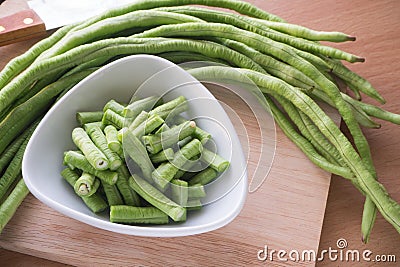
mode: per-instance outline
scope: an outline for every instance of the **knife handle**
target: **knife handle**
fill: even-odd
[[[5,17],[0,18],[0,46],[10,44],[29,39],[40,36],[44,36],[46,33],[46,31],[44,23],[36,13],[32,9],[27,9]]]

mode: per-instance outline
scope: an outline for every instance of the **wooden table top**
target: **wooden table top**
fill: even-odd
[[[394,0],[371,1],[367,0],[341,1],[331,0],[317,1],[295,0],[290,1],[278,0],[268,1],[254,0],[249,2],[253,3],[263,9],[280,16],[290,22],[321,30],[328,30],[341,31],[357,37],[357,41],[333,45],[366,58],[366,62],[348,65],[355,71],[370,81],[388,101],[383,107],[393,112],[400,113],[400,100],[399,85],[400,69],[398,65],[400,57],[400,1]],[[370,242],[366,245],[361,242],[360,231],[361,216],[364,199],[352,185],[342,178],[332,176],[319,245],[320,250],[335,248],[338,239],[346,239],[349,249],[362,251],[369,250],[375,255],[396,255],[398,263],[400,260],[400,241],[399,234],[378,214]],[[370,144],[372,153],[379,179],[385,186],[396,201],[400,202],[400,126],[382,122],[381,129],[365,129],[365,134]],[[17,264],[35,266],[64,266],[62,264],[10,251],[15,250],[23,253],[34,254],[27,251],[21,251],[7,246],[8,251],[0,248],[0,262],[13,266]],[[0,69],[13,56],[20,54],[33,44],[36,40],[0,48]],[[22,1],[5,1],[0,8],[0,17],[10,14],[24,7],[26,3]],[[373,262],[342,262],[326,260],[317,263],[318,266],[370,266],[384,264]],[[246,244],[251,244],[252,237],[239,235],[235,236],[242,238],[239,248],[246,250]],[[279,162],[273,165],[272,175],[279,176],[279,168],[291,162]],[[255,259],[244,259],[239,265],[253,264]],[[297,244],[302,241],[293,236],[293,244]],[[247,251],[238,250],[244,257],[248,257]],[[396,266],[396,264],[385,263],[384,266]],[[273,262],[277,265],[287,265],[281,262]],[[367,102],[374,103],[373,101],[364,97]],[[45,253],[37,256],[46,258]],[[261,244],[253,244],[252,248]],[[240,240],[230,240],[235,243]],[[264,229],[269,229],[267,224]],[[315,238],[319,238],[318,232]]]

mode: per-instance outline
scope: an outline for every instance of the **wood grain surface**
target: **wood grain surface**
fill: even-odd
[[[259,262],[256,253],[266,245],[275,250],[336,249],[336,241],[341,238],[347,239],[348,249],[370,250],[376,255],[395,255],[400,262],[400,236],[379,214],[369,244],[363,245],[360,239],[360,228],[363,198],[348,182],[339,177],[332,177],[326,209],[325,204],[331,177],[312,165],[292,143],[278,129],[275,161],[267,180],[259,190],[249,195],[241,214],[229,225],[213,232],[185,238],[146,238],[130,237],[111,233],[76,222],[50,209],[29,195],[0,237],[0,246],[10,251],[0,250],[0,264],[7,266],[59,266],[61,264],[34,258],[38,257],[79,266],[112,265],[148,266],[152,265],[193,266],[261,266],[272,262]],[[288,21],[317,29],[342,31],[357,37],[357,41],[333,45],[367,58],[366,63],[350,65],[352,69],[368,79],[388,101],[384,108],[400,114],[399,71],[398,64],[400,49],[400,1],[373,1],[368,0],[340,1],[272,0],[268,1],[249,1],[264,9],[281,16]],[[364,130],[370,145],[380,181],[387,187],[389,192],[396,200],[400,202],[400,127],[383,122],[380,130]],[[11,58],[23,52],[37,40],[0,48],[0,68]],[[395,264],[359,261],[345,262],[326,259],[317,266],[397,266]],[[0,8],[0,17],[24,7],[23,1],[6,1]],[[254,173],[258,137],[253,133],[248,173]],[[290,265],[301,266],[315,265],[313,262],[284,262],[274,261],[271,265],[282,266]],[[231,105],[243,118],[248,118],[248,110],[241,106]],[[247,119],[245,128],[252,132],[252,119]]]

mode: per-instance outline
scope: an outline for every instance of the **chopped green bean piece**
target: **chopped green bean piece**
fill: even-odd
[[[83,171],[91,174],[97,177],[105,182],[109,184],[115,184],[118,178],[118,174],[119,173],[108,170],[96,170],[88,161],[85,157],[85,156],[77,152],[73,151],[69,151],[64,153],[64,163],[69,166],[72,166],[79,169]]]
[[[152,174],[154,167],[144,146],[137,137],[133,135],[131,131],[126,131],[123,138],[123,147],[125,152],[140,168],[145,178],[149,181],[151,180]]]
[[[192,140],[194,138],[191,136],[189,136],[183,139],[178,142],[178,147],[180,148],[184,146]],[[197,127],[196,128],[197,130]]]
[[[72,139],[76,146],[82,151],[85,156],[87,160],[92,166],[94,168],[98,170],[104,170],[108,168],[109,164],[108,160],[104,154],[100,150],[93,142],[83,128],[77,127],[72,132]]]
[[[157,103],[160,99],[159,97],[155,96],[151,96],[146,98],[135,101],[124,108],[123,115],[123,116],[127,117],[134,118],[139,115],[142,111],[148,111],[152,109]]]
[[[88,196],[81,197],[81,198],[89,209],[93,212],[96,213],[104,211],[108,206],[108,205],[102,197],[100,197],[96,192],[94,195]],[[79,175],[74,171],[69,168],[65,168],[61,173],[61,175],[73,188],[75,183],[79,178]]]
[[[124,127],[125,122],[125,118],[112,110],[108,109],[104,112],[104,114],[102,119],[102,123],[106,126],[107,125],[113,125],[118,129],[120,129]]]
[[[165,162],[167,161],[171,161],[174,157],[174,152],[172,148],[168,148],[166,149],[161,151],[156,154],[153,154],[149,155],[151,161],[156,164],[159,163]]]
[[[188,181],[189,185],[193,185],[198,184],[205,185],[209,183],[214,180],[218,176],[218,172],[212,168],[211,167],[207,167],[207,168],[203,170],[195,175]]]
[[[116,152],[112,151],[108,146],[107,140],[106,137],[103,132],[99,127],[95,126],[89,128],[87,132],[93,142],[100,150],[106,157],[109,163],[109,165],[108,163],[109,169],[113,171],[117,169],[122,165],[122,161]]]
[[[189,186],[188,187],[188,194],[189,198],[202,198],[206,196],[206,193],[203,185],[199,184],[194,184]]]
[[[85,124],[93,122],[101,121],[103,116],[103,112],[101,111],[90,111],[86,112],[77,112],[76,114],[76,118],[79,124],[82,126]]]
[[[176,174],[175,173],[174,179],[178,179],[182,178],[185,174],[186,173],[191,172],[189,173],[194,173],[195,171],[200,169],[202,167],[198,164],[201,164],[199,159],[199,155],[196,156],[190,159],[180,168]],[[194,166],[197,165],[199,166]]]
[[[188,184],[186,181],[175,179],[174,178],[171,182],[171,197],[173,201],[184,207],[186,207],[189,194],[188,191]]]
[[[115,152],[118,152],[122,147],[122,145],[118,139],[118,131],[113,125],[109,125],[104,128],[104,131],[109,149]]]
[[[170,128],[165,122],[164,124],[159,127],[159,128],[155,133],[155,134],[159,134],[165,131],[170,129]]]
[[[99,127],[102,131],[104,128],[104,123],[103,125],[102,121],[95,121],[97,122],[93,122],[87,123],[83,125],[83,129],[87,132],[90,128],[95,127]]]
[[[190,211],[194,210],[198,210],[202,208],[202,204],[200,199],[198,198],[189,198],[187,202],[187,210],[191,210]]]
[[[138,114],[128,127],[131,131],[138,127],[138,126],[149,118],[149,113],[143,110],[142,112]]]
[[[157,114],[165,120],[168,118],[169,120],[176,116],[177,115],[187,110],[188,108],[187,102],[185,97],[181,96],[178,97],[174,99],[155,108],[149,112],[150,115]]]
[[[135,207],[123,205],[114,205],[110,207],[110,221],[116,223],[139,224],[165,224],[169,223],[168,215],[163,212],[157,208],[153,207]]]
[[[104,112],[108,109],[109,109],[122,116],[123,116],[123,111],[125,107],[125,106],[116,101],[112,99],[108,102],[106,104],[103,109],[103,113]],[[100,119],[101,121],[101,118]]]
[[[117,179],[116,185],[122,197],[124,202],[126,205],[135,206],[140,206],[140,199],[136,192],[134,191],[129,187],[128,180],[130,176],[129,172],[125,165],[121,165],[121,167],[117,170],[118,174],[118,181]]]
[[[230,165],[229,161],[226,160],[217,154],[205,148],[204,148],[201,156],[200,159],[218,172],[222,172],[226,170],[229,166]]]
[[[155,207],[159,209],[165,213],[175,221],[181,221],[186,219],[186,209],[173,201],[167,197],[153,186],[137,175],[135,174],[129,178],[129,183],[130,187],[134,189],[140,196]]]
[[[74,185],[74,190],[76,194],[82,197],[83,196],[89,196],[94,194],[97,190],[100,184],[100,182],[98,181],[94,175],[84,172],[83,172],[81,176],[77,179]]]
[[[124,204],[121,196],[116,185],[111,185],[102,181],[102,183],[101,183],[107,199],[109,206],[117,205],[121,205]]]
[[[191,135],[195,130],[197,124],[193,121],[187,121],[177,126],[163,132],[159,134],[143,136],[142,139],[148,151],[153,154],[157,153],[162,150],[170,147],[176,144],[181,140]]]
[[[144,135],[148,134],[152,132],[165,122],[164,121],[158,114],[154,114],[152,115],[151,115],[144,121],[136,127],[137,128],[132,129],[132,133],[137,137],[140,138]]]
[[[184,166],[186,162],[195,156],[200,154],[203,148],[200,141],[197,139],[193,139],[193,140],[176,152],[172,161],[161,165],[156,169],[152,173],[152,177],[154,182],[164,190],[169,182],[173,179],[176,174],[178,170]]]
[[[197,126],[193,134],[193,137],[198,139],[202,142],[203,146],[209,140],[212,138],[211,134]],[[187,119],[181,116],[176,116],[175,120],[174,118],[175,123],[181,124],[187,121]]]
[[[207,143],[207,141],[211,139],[212,138],[211,134],[197,126],[193,134],[193,137],[198,139],[199,140],[200,140],[203,145]]]

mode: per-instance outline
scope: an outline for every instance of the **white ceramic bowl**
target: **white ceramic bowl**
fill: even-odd
[[[31,138],[25,153],[22,166],[23,177],[31,193],[44,203],[65,215],[93,226],[115,232],[134,235],[165,237],[191,235],[214,230],[227,224],[238,215],[246,198],[247,186],[246,163],[238,137],[231,122],[221,106],[204,86],[182,69],[169,61],[155,56],[145,55],[133,55],[113,62],[95,72],[83,80],[68,92],[57,104],[53,106],[40,123]],[[128,103],[135,92],[141,97],[156,95],[162,96],[167,100],[182,95],[189,99],[190,111],[188,116],[201,118],[198,124],[212,134],[218,149],[219,154],[230,160],[231,166],[220,178],[207,189],[208,204],[198,211],[191,211],[186,222],[165,225],[141,226],[136,226],[111,223],[107,213],[97,214],[92,213],[85,205],[80,198],[76,196],[69,184],[61,177],[60,173],[63,168],[63,152],[75,148],[71,138],[71,130],[78,125],[75,119],[76,111],[89,111],[100,110],[111,99]]]

